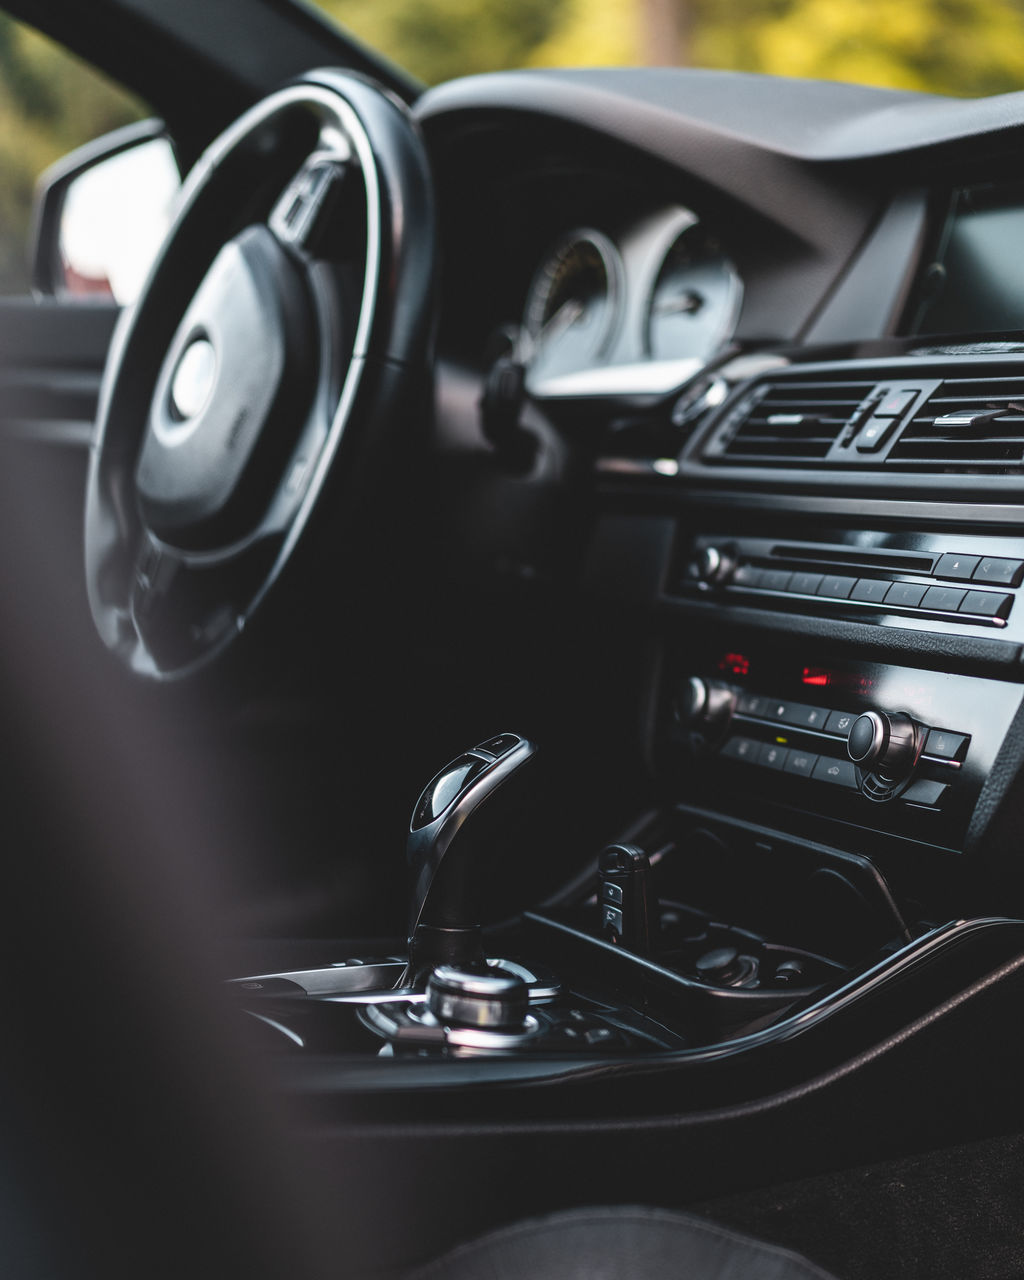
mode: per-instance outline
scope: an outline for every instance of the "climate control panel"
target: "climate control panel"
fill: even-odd
[[[681,670],[683,656],[670,678],[667,754],[674,776],[720,790],[747,803],[783,804],[814,814],[956,847],[962,841],[977,797],[1021,701],[1021,686],[1001,681],[878,664],[841,661],[796,662],[787,654],[729,652],[693,671]]]
[[[720,751],[726,759],[752,763],[796,776],[857,791],[876,804],[898,798],[909,804],[939,807],[964,762],[971,735],[925,726],[903,712],[846,711],[739,692],[736,697],[736,711]],[[792,746],[789,737],[776,732],[779,728],[795,730],[804,745]],[[930,738],[936,744],[936,755],[923,750]],[[748,736],[767,727],[770,737]],[[812,750],[805,744],[813,737]]]

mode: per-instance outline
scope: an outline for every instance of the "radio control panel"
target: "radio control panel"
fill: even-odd
[[[668,588],[670,598],[708,598],[723,606],[736,605],[845,617],[876,624],[989,635],[1018,641],[1024,634],[1024,608],[1017,599],[1024,587],[1024,539],[972,535],[878,534],[840,530],[823,533],[821,541],[722,534],[682,534]]]

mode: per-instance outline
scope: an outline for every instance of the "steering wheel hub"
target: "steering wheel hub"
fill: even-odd
[[[179,325],[158,377],[135,477],[140,510],[148,528],[170,545],[210,549],[240,540],[255,527],[280,479],[280,468],[306,419],[315,375],[315,330],[311,305],[299,265],[266,226],[250,226],[220,250]]]
[[[182,425],[176,430],[162,435],[163,428],[152,424],[162,443],[170,447],[179,442],[192,431],[192,422],[205,408],[214,387],[217,370],[217,357],[214,347],[206,336],[197,336],[192,339],[178,363],[171,382],[170,412]]]

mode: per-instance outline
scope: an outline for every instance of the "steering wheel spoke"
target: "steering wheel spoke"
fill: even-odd
[[[90,602],[100,634],[127,666],[161,681],[199,670],[228,649],[311,541],[314,512],[369,501],[357,474],[361,464],[400,423],[401,386],[416,381],[425,363],[433,299],[434,217],[429,171],[418,135],[400,103],[362,78],[325,70],[276,92],[252,108],[211,145],[186,182],[177,218],[137,304],[122,316],[106,373],[87,493],[86,565]]]
[[[334,151],[318,150],[306,160],[274,205],[266,223],[282,243],[312,259],[351,260],[362,255],[364,238],[351,232],[366,221],[359,172],[352,166],[350,155],[341,155]]]

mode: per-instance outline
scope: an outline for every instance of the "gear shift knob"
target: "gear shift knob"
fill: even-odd
[[[501,734],[456,757],[430,781],[418,800],[411,819],[407,853],[412,880],[409,950],[409,976],[416,981],[438,964],[462,965],[482,962],[483,956],[473,883],[477,860],[485,857],[488,840],[516,800],[519,781],[536,752],[536,746],[517,734]]]

